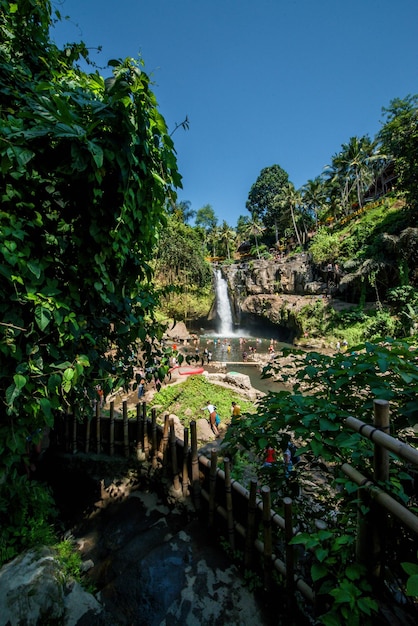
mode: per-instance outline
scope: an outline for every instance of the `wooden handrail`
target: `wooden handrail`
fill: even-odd
[[[371,425],[369,425],[356,418],[350,416],[345,419],[345,424],[350,428],[358,432],[363,436],[368,438],[374,442],[394,453],[405,460],[415,465],[418,465],[418,450],[410,445],[395,438],[383,432],[377,428]]]

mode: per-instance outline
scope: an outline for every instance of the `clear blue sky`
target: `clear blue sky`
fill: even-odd
[[[381,127],[382,107],[387,107],[392,99],[418,93],[418,0],[312,0],[53,0],[53,7],[71,19],[58,25],[52,34],[58,44],[82,40],[91,48],[103,46],[100,55],[92,49],[92,59],[104,68],[109,59],[142,56],[146,71],[152,78],[160,110],[171,132],[187,115],[191,124],[188,131],[179,130],[173,135],[184,189],[179,191],[178,199],[190,202],[195,211],[208,203],[212,206],[220,224],[225,220],[234,228],[239,215],[250,216],[245,205],[251,187],[264,167],[279,164],[297,188],[318,175],[350,137],[368,134],[372,139]],[[100,72],[106,77],[111,71],[103,68]]]

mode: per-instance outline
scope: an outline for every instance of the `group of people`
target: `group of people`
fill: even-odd
[[[209,423],[212,431],[217,439],[220,435],[218,427],[221,421],[216,405],[213,404],[208,400],[205,406],[200,410],[205,411],[206,409],[209,413]],[[237,403],[233,401],[231,405],[231,418],[238,418],[241,414],[241,408]]]
[[[283,450],[282,459],[284,470],[285,478],[289,478],[294,466],[299,462],[300,458],[297,454],[296,446],[290,441],[289,441]],[[265,459],[262,467],[271,467],[275,465],[277,461],[277,457],[275,449],[270,445],[265,449]]]
[[[336,351],[339,352],[344,352],[347,350],[348,346],[348,342],[345,340],[344,339],[341,345],[340,341],[337,341],[336,346]]]

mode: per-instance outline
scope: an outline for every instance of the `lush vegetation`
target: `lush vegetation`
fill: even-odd
[[[160,415],[167,412],[174,413],[185,427],[189,427],[190,421],[208,417],[207,412],[202,412],[202,408],[206,406],[208,400],[217,407],[218,413],[222,424],[229,423],[231,415],[231,404],[233,400],[240,405],[243,414],[247,413],[252,414],[255,410],[254,403],[244,399],[230,389],[212,383],[203,376],[187,376],[185,381],[181,383],[164,387],[155,395],[148,406],[156,406]]]
[[[48,495],[40,495],[41,487],[27,482],[31,451],[39,446],[44,430],[53,426],[55,414],[77,404],[79,411],[88,411],[98,383],[107,393],[115,386],[124,386],[132,379],[132,363],[128,358],[139,349],[150,352],[164,331],[154,316],[159,293],[153,287],[150,262],[160,227],[166,223],[166,198],[175,203],[175,188],[181,184],[173,145],[140,59],[110,61],[107,80],[96,71],[88,74],[79,68],[78,61],[88,58],[85,44],[69,44],[61,51],[50,40],[49,31],[52,21],[50,0],[26,0],[16,3],[0,0],[0,79],[1,107],[0,178],[2,201],[0,216],[1,277],[0,372],[0,505],[1,549],[13,552],[27,545],[22,527],[30,528],[34,534],[47,510]]]
[[[417,415],[418,367],[412,343],[378,340],[386,335],[401,338],[416,334],[418,315],[418,232],[416,227],[418,130],[417,95],[394,101],[384,111],[386,118],[378,137],[351,137],[321,174],[297,191],[279,164],[264,168],[250,189],[247,206],[251,216],[241,216],[235,227],[218,222],[210,204],[192,211],[187,202],[177,202],[176,189],[181,187],[173,141],[161,116],[141,59],[111,60],[107,79],[92,67],[91,74],[80,69],[80,61],[89,63],[86,45],[70,43],[61,51],[51,42],[49,31],[54,18],[49,0],[0,1],[0,175],[2,198],[0,217],[1,362],[0,371],[0,563],[33,544],[53,542],[54,505],[45,486],[30,480],[31,454],[59,412],[76,406],[90,413],[97,383],[108,393],[115,387],[126,386],[132,379],[132,356],[140,350],[146,360],[158,351],[164,328],[160,318],[189,319],[207,315],[212,302],[209,256],[233,262],[243,241],[252,257],[270,257],[272,252],[306,250],[318,265],[338,261],[356,286],[354,309],[324,315],[325,303],[300,313],[298,328],[302,331],[349,339],[350,351],[330,357],[313,353],[300,357],[298,382],[293,391],[269,395],[256,407],[240,399],[244,416],[226,439],[229,453],[235,451],[234,469],[242,480],[244,463],[257,467],[267,443],[280,450],[290,438],[297,440],[302,458],[294,478],[316,463],[333,472],[334,490],[314,494],[316,509],[307,510],[302,499],[296,504],[303,533],[295,540],[313,552],[309,575],[330,608],[322,618],[324,624],[366,623],[375,610],[363,567],[354,563],[355,500],[348,497],[356,487],[337,472],[341,461],[349,461],[369,474],[371,451],[366,441],[342,428],[344,416],[370,414],[373,396],[390,400],[395,433],[410,434]],[[209,398],[218,406],[222,420],[227,422],[234,394],[193,376],[182,385],[164,388],[154,399],[163,409],[177,413],[187,426]],[[263,475],[281,496],[293,491],[295,479],[287,480],[280,463]],[[401,470],[386,487],[394,497],[406,503],[402,480],[411,483],[411,472]],[[416,564],[408,564],[409,593],[415,593]],[[390,546],[395,562],[404,559],[403,545]],[[321,532],[311,526],[316,514],[329,525]],[[364,306],[371,298],[376,303],[371,313]],[[273,363],[270,370],[286,379]],[[166,369],[167,353],[160,362]]]
[[[321,624],[372,624],[377,605],[372,596],[365,565],[356,561],[356,532],[359,501],[356,494],[358,488],[340,470],[342,463],[349,463],[373,480],[373,443],[344,426],[344,419],[352,415],[369,423],[372,421],[374,398],[390,401],[392,434],[407,441],[416,442],[418,403],[418,364],[416,356],[416,341],[398,342],[389,339],[379,344],[365,344],[352,351],[329,356],[313,353],[299,353],[296,380],[292,390],[268,395],[257,404],[257,414],[236,424],[237,428],[227,432],[224,444],[237,455],[242,466],[243,450],[248,450],[248,463],[261,456],[269,444],[278,451],[278,463],[258,473],[261,482],[266,482],[278,496],[275,505],[280,512],[282,497],[292,495],[300,532],[294,540],[294,544],[302,544],[311,555],[306,572],[328,611],[321,616]],[[416,566],[406,564],[405,571],[413,575],[407,580],[398,564],[410,561],[410,539],[400,532],[393,535],[387,545],[387,561],[396,571],[392,572],[408,595],[418,595]],[[390,481],[381,485],[392,497],[418,512],[414,486],[416,468],[400,462],[394,456],[391,460]],[[280,451],[286,449],[289,440],[295,443],[301,460],[287,478]],[[279,361],[265,368],[265,375],[274,375],[289,384],[289,370]],[[313,490],[299,496],[299,488],[312,483],[319,474],[326,479],[318,482]],[[362,514],[366,515],[371,505],[362,503]],[[316,527],[315,520],[320,520],[326,527]]]

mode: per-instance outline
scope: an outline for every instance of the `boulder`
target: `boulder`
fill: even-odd
[[[177,322],[174,326],[168,329],[165,334],[170,339],[178,341],[186,341],[190,339],[190,334],[186,327],[185,322]]]
[[[68,577],[51,549],[46,547],[42,547],[38,550],[33,549],[22,554],[3,566],[0,571],[0,626],[34,626],[47,623],[60,623],[66,626],[75,626],[83,616],[92,624],[97,622],[96,617],[103,611],[102,607],[92,595],[83,590],[80,585]]]

